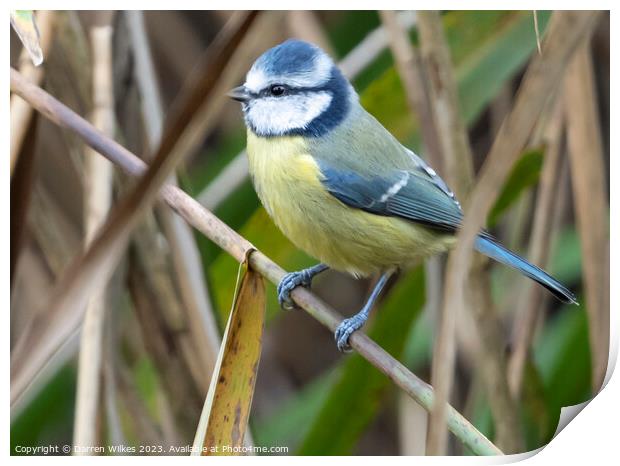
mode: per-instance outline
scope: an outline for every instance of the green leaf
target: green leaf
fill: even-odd
[[[558,408],[583,402],[589,397],[590,385],[590,352],[587,314],[584,304],[580,306],[564,306],[555,317],[548,322],[543,332],[537,340],[534,346],[534,360],[541,373],[542,378],[546,388],[554,394],[553,401]],[[567,384],[565,380],[570,380],[574,383]]]
[[[160,408],[158,404],[158,397],[160,396],[161,384],[160,376],[149,354],[143,354],[136,362],[132,369],[132,373],[135,383],[135,387],[146,408],[147,412],[153,419],[160,420]]]
[[[547,444],[553,436],[556,426],[553,422],[553,414],[550,409],[550,404],[540,371],[529,357],[524,368],[522,392],[521,398],[522,416],[526,447],[530,451],[539,448]]]
[[[377,414],[386,391],[390,384],[388,378],[359,355],[354,353],[345,362],[342,374],[321,409],[298,453],[302,455],[342,455],[351,454],[360,436]],[[397,283],[383,304],[375,313],[375,321],[369,332],[369,336],[388,352],[398,357],[402,354],[403,348],[411,327],[421,310],[425,299],[424,292],[424,273],[422,267],[418,267]]]
[[[560,411],[563,406],[569,406],[581,403],[591,397],[591,362],[587,313],[584,306],[563,306],[557,315],[547,322],[542,333],[534,344],[533,358],[543,383],[551,419],[553,434],[559,420]]]
[[[451,50],[459,89],[461,111],[466,123],[471,125],[502,88],[514,77],[527,61],[536,48],[536,39],[533,32],[531,12],[476,12],[460,11],[443,14],[444,27]],[[391,67],[369,84],[362,94],[361,101],[365,108],[376,117],[398,138],[404,143],[411,143],[414,135],[418,130],[418,124],[410,115],[405,95],[396,70]],[[549,17],[548,12],[539,12],[540,27],[543,31]]]
[[[252,431],[255,444],[261,446],[277,446],[286,445],[290,450],[296,448],[307,433],[328,396],[336,380],[337,371],[332,370],[305,386],[290,398],[286,400],[266,419],[254,422]]]
[[[404,349],[402,362],[414,373],[422,369],[432,356],[433,332],[431,320],[429,313],[424,312],[416,321],[408,338]]]
[[[472,122],[476,120],[487,105],[498,93],[502,88],[522,67],[537,48],[531,12],[513,12],[493,33],[488,35],[483,42],[478,42],[474,51],[461,63],[457,65],[456,70],[459,87],[460,103],[462,114],[466,122]],[[540,31],[544,31],[550,17],[550,12],[538,11]],[[478,27],[474,22],[467,27]],[[480,15],[487,12],[476,12]]]
[[[297,270],[312,265],[315,261],[293,246],[290,242],[275,226],[264,209],[260,207],[254,213],[248,222],[238,232],[264,253],[287,270]],[[238,265],[236,261],[227,254],[221,254],[213,262],[208,271],[215,306],[218,311],[218,317],[221,322],[226,322],[231,305],[231,298],[234,294]],[[267,283],[267,320],[282,312],[276,297],[275,288],[272,284]],[[318,281],[322,277],[317,277]]]
[[[327,33],[330,41],[338,58],[342,58],[366,36],[368,32],[373,30],[381,24],[376,11],[367,10],[367,11],[360,10],[353,12],[343,12],[333,19],[332,23],[328,24]]]
[[[581,277],[582,265],[581,244],[578,232],[574,226],[570,226],[561,230],[555,242],[552,253],[549,269],[553,276],[564,283],[578,283]]]
[[[538,149],[525,152],[515,164],[496,201],[488,216],[487,223],[490,229],[496,225],[501,216],[520,196],[526,189],[536,184],[540,177],[543,163],[543,151]]]
[[[62,444],[72,436],[74,415],[76,378],[76,372],[74,363],[69,363],[61,369],[54,376],[19,415],[11,423],[10,445],[12,455],[21,454],[15,451],[16,446],[21,447]]]

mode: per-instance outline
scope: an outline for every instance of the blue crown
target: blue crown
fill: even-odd
[[[314,68],[314,63],[317,57],[324,54],[323,50],[312,44],[296,39],[290,39],[268,50],[264,53],[256,60],[255,67],[263,70],[269,74],[276,75],[292,73],[311,73]]]

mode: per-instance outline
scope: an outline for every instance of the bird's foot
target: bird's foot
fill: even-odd
[[[282,279],[278,285],[277,289],[278,299],[281,307],[288,310],[294,308],[294,304],[290,296],[293,289],[299,286],[309,287],[314,276],[328,269],[328,266],[324,264],[318,264],[314,266],[297,272],[287,273]]]
[[[295,306],[290,296],[293,289],[299,286],[310,287],[313,275],[309,273],[308,268],[300,271],[288,273],[283,277],[277,287],[278,300],[281,307],[287,310],[293,309]]]
[[[342,321],[335,331],[335,338],[338,349],[342,352],[350,352],[351,348],[349,344],[349,339],[352,333],[361,328],[367,321],[371,310],[375,302],[388,281],[390,276],[394,273],[394,269],[391,269],[381,275],[364,306],[358,313],[353,316]]]
[[[361,328],[367,320],[368,316],[362,313],[359,313],[342,321],[335,331],[335,339],[339,351],[344,352],[351,352],[351,348],[349,344],[349,339],[352,333]]]

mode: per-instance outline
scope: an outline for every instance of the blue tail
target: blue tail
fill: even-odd
[[[475,244],[475,248],[481,253],[503,264],[511,267],[517,270],[546,288],[560,300],[566,303],[578,304],[575,295],[558,281],[538,267],[528,262],[516,254],[507,249],[490,237],[482,234],[477,237]]]

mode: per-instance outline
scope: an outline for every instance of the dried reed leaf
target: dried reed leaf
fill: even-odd
[[[207,396],[196,435],[193,454],[201,453],[205,455],[225,455],[238,454],[242,449],[253,397],[257,371],[261,353],[266,303],[264,279],[260,274],[249,267],[247,259],[240,267],[240,278],[233,303],[232,309],[224,335],[216,368]]]

